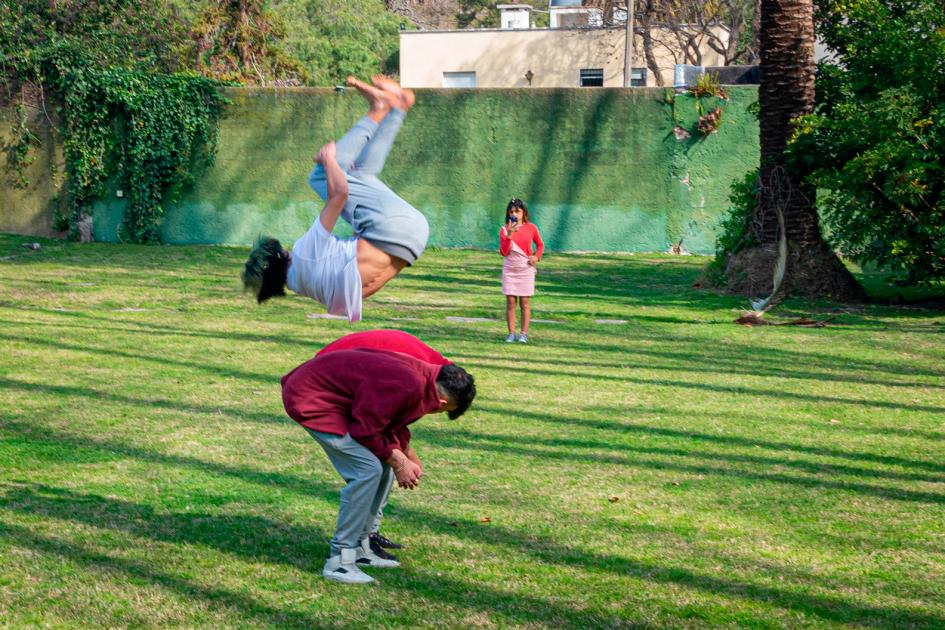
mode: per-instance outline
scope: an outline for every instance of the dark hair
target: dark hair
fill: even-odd
[[[257,302],[261,303],[274,296],[285,296],[284,290],[289,262],[289,254],[283,248],[277,239],[266,236],[260,236],[254,245],[241,276],[245,290],[252,292],[257,297]]]
[[[509,202],[506,209],[506,216],[505,220],[507,224],[510,219],[510,211],[514,208],[520,208],[523,212],[523,223],[528,223],[530,220],[529,212],[525,203],[520,198],[512,197]]]
[[[445,393],[458,405],[456,409],[447,413],[450,420],[458,418],[470,407],[476,394],[476,390],[473,377],[462,368],[454,364],[449,364],[442,367],[436,380],[437,385]]]

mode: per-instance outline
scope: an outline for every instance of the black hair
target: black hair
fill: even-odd
[[[527,223],[530,222],[530,217],[528,209],[525,203],[520,198],[512,197],[507,205],[505,222],[508,223],[510,219],[510,213],[513,208],[520,208],[523,212],[523,223]]]
[[[254,245],[241,276],[245,290],[252,292],[257,297],[257,302],[261,303],[274,296],[284,296],[287,273],[290,258],[277,239],[266,236],[260,236]]]
[[[458,418],[470,407],[476,394],[474,378],[462,368],[453,364],[449,364],[442,367],[436,380],[437,386],[458,405],[456,409],[449,412],[448,417],[452,420]]]

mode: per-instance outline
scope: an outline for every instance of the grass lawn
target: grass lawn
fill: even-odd
[[[432,250],[365,305],[366,320],[356,325],[319,317],[320,305],[295,296],[258,307],[240,292],[238,276],[245,248],[90,245],[45,241],[38,252],[21,246],[32,239],[0,235],[0,627],[450,627],[454,628],[945,627],[945,314],[931,310],[786,302],[773,317],[836,315],[826,329],[734,326],[746,300],[690,288],[706,259],[652,255],[549,255],[542,265],[534,316],[530,345],[505,344],[498,253]],[[414,426],[414,445],[427,466],[422,485],[414,492],[394,490],[382,531],[405,544],[402,569],[371,571],[380,582],[366,587],[338,585],[320,577],[342,484],[315,442],[283,413],[278,378],[348,331],[393,326],[414,333],[475,374],[480,394],[472,410],[458,422],[431,415]]]

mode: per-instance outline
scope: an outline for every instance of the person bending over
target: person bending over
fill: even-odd
[[[425,362],[437,365],[449,365],[454,364],[437,351],[423,342],[415,336],[403,331],[394,329],[379,329],[356,332],[346,335],[325,346],[315,356],[321,356],[334,351],[356,349],[376,349],[402,353]],[[369,542],[371,550],[382,559],[398,560],[388,549],[402,549],[403,545],[390,540],[379,532],[384,512],[394,480],[393,476],[390,476],[377,512],[373,519],[369,534]],[[409,458],[422,467],[414,452],[411,450],[406,453]]]
[[[417,488],[423,472],[419,459],[410,446],[411,432],[407,426],[429,413],[447,412],[450,419],[456,419],[468,409],[476,394],[474,379],[460,367],[453,365],[439,366],[423,362],[401,353],[364,349],[331,352],[306,361],[282,378],[283,403],[288,416],[302,425],[321,446],[336,470],[346,483],[342,490],[337,523],[322,575],[328,579],[345,583],[366,583],[374,580],[359,567],[398,567],[400,562],[379,557],[371,551],[368,536],[371,522],[386,491],[386,480],[393,474],[401,488]]]
[[[369,111],[336,143],[330,142],[322,147],[315,159],[316,165],[309,178],[309,184],[327,203],[308,232],[296,241],[290,253],[276,238],[261,236],[256,242],[242,273],[243,286],[255,295],[259,304],[272,297],[285,295],[285,288],[320,301],[331,314],[346,316],[350,322],[360,321],[362,314],[362,300],[374,294],[405,267],[413,264],[425,249],[430,228],[423,214],[398,196],[378,178],[406,114],[415,102],[414,94],[387,77],[375,76],[370,85],[349,76],[348,81],[369,102]],[[339,217],[352,225],[354,237],[342,240],[331,233]]]

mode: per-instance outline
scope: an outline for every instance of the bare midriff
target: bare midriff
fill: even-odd
[[[407,265],[406,261],[398,257],[390,255],[372,244],[364,238],[359,238],[357,244],[357,261],[362,283],[362,298],[366,298],[374,294]]]

